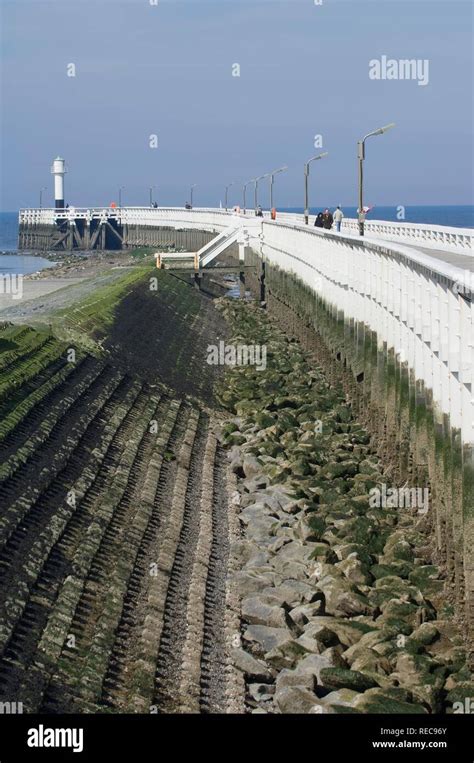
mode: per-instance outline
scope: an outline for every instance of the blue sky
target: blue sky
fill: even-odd
[[[397,128],[367,143],[366,202],[379,205],[446,204],[473,204],[472,81],[472,3],[468,0],[325,0],[318,6],[311,0],[159,0],[155,7],[145,0],[0,0],[2,15],[2,181],[0,207],[5,211],[38,204],[39,189],[45,185],[44,204],[52,204],[51,160],[58,154],[65,156],[69,170],[66,180],[66,201],[77,206],[102,205],[118,199],[118,187],[124,184],[123,203],[147,204],[150,185],[156,185],[155,197],[161,204],[180,205],[188,199],[190,183],[196,183],[195,204],[215,206],[224,198],[224,185],[234,181],[230,202],[240,202],[242,182],[286,164],[290,169],[275,180],[276,206],[302,206],[304,160],[324,149],[330,156],[312,166],[311,203],[356,205],[357,177],[356,140],[370,130],[393,121]],[[429,59],[429,83],[425,88],[412,81],[369,79],[369,61],[385,55],[393,59]],[[316,134],[323,135],[323,149],[313,147]],[[76,77],[67,77],[67,64],[75,63]],[[149,148],[149,137],[158,135],[158,149]],[[234,63],[240,64],[240,77],[231,76]],[[262,202],[267,203],[267,187],[262,185]]]

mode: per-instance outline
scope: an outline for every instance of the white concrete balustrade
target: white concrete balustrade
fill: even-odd
[[[80,208],[70,207],[64,210],[48,209],[22,209],[19,213],[19,223],[51,225],[56,221],[66,221],[81,219],[88,221],[106,219],[114,219],[121,224],[156,227],[161,226],[188,229],[194,229],[214,231],[220,231],[228,227],[233,215],[222,210],[216,209],[200,209],[186,210],[182,208],[166,208],[136,207]]]
[[[397,240],[422,247],[469,255],[474,256],[474,230],[470,228],[461,228],[427,224],[408,223],[366,219],[365,224],[365,234],[367,238],[382,238],[388,240]],[[309,216],[308,226],[305,225],[303,214],[287,213],[278,212],[276,221],[282,223],[313,228],[315,219],[314,215]],[[343,218],[341,232],[359,237],[358,221],[353,218]],[[250,217],[254,216],[254,210],[247,210],[246,216]],[[264,219],[270,219],[270,212],[264,212]]]
[[[380,347],[385,342],[425,386],[433,391],[433,399],[441,411],[449,416],[451,426],[460,430],[464,444],[474,444],[474,400],[473,395],[474,373],[474,283],[471,271],[463,270],[415,251],[400,244],[377,244],[299,227],[263,222],[261,240],[252,244],[268,262],[288,272],[292,272],[325,300],[328,306],[343,311],[345,319],[361,322],[377,334]]]
[[[375,220],[365,220],[365,236],[370,237],[383,238],[389,240],[399,240],[425,247],[474,255],[474,248],[473,244],[474,238],[472,229],[468,229],[434,225],[407,223],[397,223]],[[358,220],[346,218],[342,223],[342,232],[358,235]]]
[[[220,231],[229,226],[229,218],[234,216],[233,212],[220,209],[201,208],[190,210],[179,208],[124,207],[120,208],[105,207],[91,208],[75,208],[71,207],[64,210],[48,209],[20,209],[19,218],[20,223],[41,224],[51,225],[57,220],[87,219],[85,220],[115,218],[122,224],[148,226],[163,226]],[[367,238],[382,238],[386,240],[398,240],[425,248],[431,248],[474,256],[474,229],[410,223],[374,220],[365,220],[365,233]],[[277,212],[277,222],[296,226],[313,227],[315,217],[310,215],[308,226],[304,226],[303,214],[285,213]],[[342,233],[358,236],[358,224],[356,219],[345,218],[342,223]],[[255,215],[253,210],[247,210],[245,218],[254,219]],[[270,219],[270,212],[264,212],[264,220]],[[243,218],[243,212],[238,214]]]

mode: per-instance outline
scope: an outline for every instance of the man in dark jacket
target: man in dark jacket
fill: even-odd
[[[324,217],[322,212],[319,212],[315,220],[314,226],[317,227],[321,228],[324,227]]]
[[[329,209],[326,209],[323,216],[323,227],[326,229],[330,229],[332,228],[333,220],[333,216]]]

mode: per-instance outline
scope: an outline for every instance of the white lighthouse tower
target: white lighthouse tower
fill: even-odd
[[[51,169],[51,172],[54,176],[54,185],[55,207],[57,209],[62,209],[65,207],[64,196],[64,176],[67,171],[65,167],[65,160],[58,156],[53,162]]]

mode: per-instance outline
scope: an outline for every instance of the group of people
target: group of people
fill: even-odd
[[[338,206],[334,212],[334,215],[327,207],[323,212],[319,212],[316,217],[314,225],[321,228],[330,229],[332,228],[334,223],[337,232],[340,232],[342,220],[344,216],[340,206]]]

